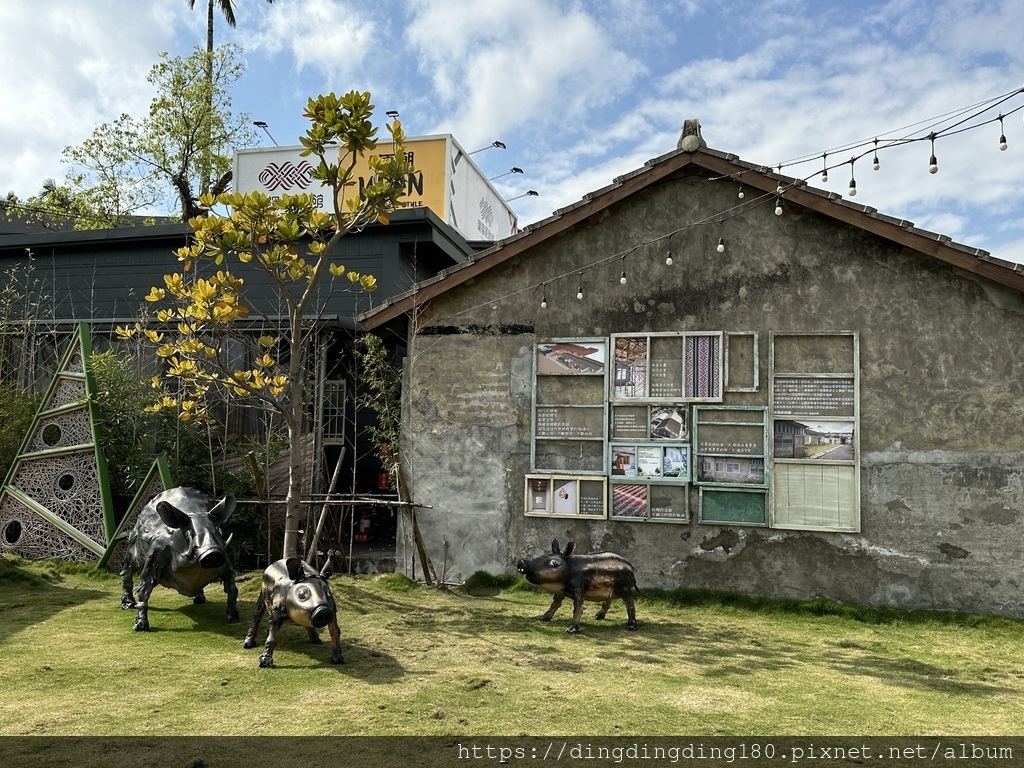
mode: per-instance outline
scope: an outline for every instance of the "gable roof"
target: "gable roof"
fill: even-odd
[[[618,177],[608,186],[587,194],[578,202],[559,210],[461,264],[413,286],[408,292],[394,297],[357,318],[367,330],[375,329],[484,272],[571,228],[636,193],[673,176],[703,174],[711,178],[731,178],[749,188],[773,195],[781,185],[786,205],[797,205],[835,220],[854,226],[903,246],[903,252],[922,254],[1024,293],[1024,265],[995,258],[986,251],[957,243],[947,236],[919,229],[911,222],[880,214],[873,208],[848,201],[838,194],[810,187],[805,181],[775,173],[769,168],[744,162],[734,155],[706,148],[694,151],[676,150],[648,161],[643,167]]]

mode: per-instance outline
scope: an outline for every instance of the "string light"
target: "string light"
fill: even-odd
[[[855,150],[866,146],[866,150],[850,158],[851,176],[849,192],[850,196],[856,195],[855,162],[871,153],[873,170],[880,170],[879,149],[890,149],[925,140],[931,143],[931,155],[929,159],[929,172],[933,174],[939,172],[934,143],[940,136],[944,138],[982,127],[998,120],[1000,124],[1000,150],[1005,150],[1006,139],[1004,129],[1004,119],[1024,109],[1024,105],[1016,107],[1005,114],[981,122],[965,125],[1013,97],[1024,93],[1024,87],[1011,93],[945,114],[928,120],[934,125],[947,121],[952,114],[960,120],[936,131],[903,138],[883,139],[876,137],[846,146]],[[620,283],[626,284],[625,255],[615,254],[588,265],[578,272],[579,282],[577,294],[579,300],[584,299],[583,277],[586,272],[598,269],[617,258],[621,259]],[[649,241],[651,244],[667,237],[668,242],[664,260],[667,267],[674,264],[671,241],[672,236],[687,229],[710,223],[715,219],[708,217],[701,220],[687,223],[672,232]],[[775,193],[775,214],[780,217],[784,212],[783,200],[786,189],[806,183],[809,178],[804,178],[786,185],[778,178]],[[827,163],[828,151],[805,156],[796,160],[778,164],[777,169],[780,176],[784,167],[803,163],[820,157],[824,165],[821,172],[824,182],[830,169]],[[725,252],[724,238],[721,234],[725,219],[741,214],[750,208],[744,204],[716,215],[720,228],[720,236],[716,249],[720,254]],[[747,171],[739,170],[735,173],[711,179],[734,179],[738,182],[737,199],[745,199],[744,184],[739,180]],[[539,283],[543,291],[540,308],[547,308],[546,283]],[[754,206],[770,201],[770,196],[766,194],[754,201]],[[769,166],[760,168],[760,173],[770,173],[776,168]],[[571,277],[572,271],[552,279],[558,280]],[[456,313],[462,314],[473,307]],[[921,121],[915,125],[921,125],[927,121]],[[508,296],[521,293],[516,291]]]
[[[546,309],[548,305],[547,303],[545,283],[541,283],[542,294],[542,298],[540,304],[541,309]]]

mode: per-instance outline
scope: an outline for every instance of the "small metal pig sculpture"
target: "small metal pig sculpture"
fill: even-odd
[[[230,495],[211,506],[211,498],[196,489],[178,487],[167,490],[157,495],[141,510],[128,540],[125,563],[120,573],[122,584],[121,608],[125,610],[137,609],[134,631],[149,631],[148,602],[152,591],[157,584],[173,589],[199,604],[206,603],[204,588],[215,580],[221,580],[227,597],[227,623],[238,623],[239,617],[236,605],[238,592],[227,550],[231,537],[225,540],[220,529],[234,511],[235,499]],[[133,598],[133,579],[137,574],[140,579]]]
[[[269,631],[264,650],[259,659],[259,667],[273,667],[273,656],[280,627],[287,623],[306,627],[310,643],[321,644],[318,629],[328,627],[331,639],[331,662],[335,664],[344,663],[340,645],[340,637],[335,600],[327,582],[330,572],[328,563],[320,573],[296,556],[271,563],[265,571],[260,595],[253,615],[253,619],[243,643],[243,648],[254,648],[263,614],[269,612]]]
[[[572,620],[566,631],[571,634],[576,633],[583,613],[583,601],[595,601],[603,604],[594,618],[603,620],[614,598],[621,598],[626,605],[628,621],[626,626],[629,631],[635,631],[637,627],[632,590],[636,589],[636,570],[626,559],[614,553],[603,552],[586,555],[574,555],[574,542],[570,541],[562,553],[558,540],[553,539],[551,553],[530,560],[522,559],[517,562],[517,569],[530,582],[553,594],[554,598],[548,610],[538,618],[542,621],[550,621],[566,596],[572,597],[574,610]]]

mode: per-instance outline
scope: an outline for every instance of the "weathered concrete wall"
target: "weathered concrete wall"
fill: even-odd
[[[612,549],[638,565],[642,585],[699,587],[796,598],[822,597],[878,605],[966,610],[1021,616],[1020,572],[1024,559],[1024,436],[1019,427],[1024,415],[1024,323],[1019,296],[925,257],[901,254],[897,246],[858,229],[790,208],[778,218],[767,204],[719,225],[687,226],[736,204],[736,183],[687,177],[650,189],[435,300],[417,321],[408,364],[405,462],[417,502],[434,506],[419,516],[435,568],[445,561],[448,581],[461,580],[477,570],[510,572],[517,557],[546,550],[553,536],[575,540],[580,551]],[[814,533],[696,523],[696,492],[691,495],[691,523],[677,524],[530,518],[523,516],[523,478],[529,467],[533,343],[539,338],[689,330],[758,331],[760,342],[760,392],[728,395],[728,404],[767,405],[767,344],[769,331],[856,330],[860,340],[861,533]],[[577,300],[578,272],[599,259],[629,252],[627,258],[583,275],[584,301]],[[725,254],[714,251],[720,232],[727,242]],[[624,287],[617,279],[623,267],[630,278]],[[540,284],[550,306],[540,309]],[[663,263],[670,247],[675,264]]]

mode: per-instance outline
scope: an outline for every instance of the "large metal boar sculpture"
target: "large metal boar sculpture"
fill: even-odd
[[[539,617],[541,621],[550,621],[567,595],[573,599],[573,618],[566,631],[571,634],[577,633],[585,600],[603,603],[595,618],[603,620],[614,598],[622,598],[627,608],[627,629],[634,632],[637,627],[633,590],[637,589],[635,568],[624,558],[614,553],[603,552],[584,555],[574,555],[575,542],[569,541],[563,553],[560,549],[558,539],[552,541],[552,552],[530,560],[522,559],[517,562],[517,569],[530,582],[555,595],[547,611]]]
[[[317,630],[328,626],[331,642],[331,662],[337,664],[344,662],[340,646],[340,632],[335,601],[327,580],[330,574],[329,562],[320,573],[296,556],[276,561],[265,570],[260,594],[253,616],[253,620],[243,642],[243,648],[254,648],[263,614],[268,613],[269,631],[264,650],[259,659],[259,667],[273,667],[273,656],[282,624],[293,624],[305,627],[311,643],[322,643]]]
[[[137,609],[134,631],[149,631],[148,602],[152,591],[157,584],[173,589],[198,604],[205,603],[204,587],[217,580],[222,581],[227,598],[227,623],[238,623],[237,589],[227,549],[231,537],[225,540],[220,529],[235,510],[235,498],[229,496],[212,505],[209,497],[201,491],[178,487],[159,493],[141,510],[128,540],[125,564],[120,574],[122,579],[122,609]],[[140,580],[133,596],[133,580],[137,574]]]

